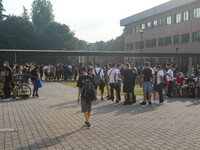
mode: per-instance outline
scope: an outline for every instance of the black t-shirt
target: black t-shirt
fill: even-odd
[[[143,76],[144,74],[144,82],[150,82],[151,80],[152,74],[152,70],[149,68],[145,68],[142,73]]]
[[[130,70],[132,71],[132,80],[133,84],[135,84],[135,80],[137,76],[137,71],[134,69]]]
[[[86,79],[89,79],[95,87],[95,83],[93,77],[90,75],[81,75],[78,80],[77,85],[77,87],[82,88],[84,84]]]
[[[35,77],[31,77],[32,82],[34,80],[37,80],[35,79],[39,76],[38,75],[35,69],[33,69],[30,74]]]
[[[190,79],[190,78],[186,80],[186,84],[189,86],[192,86],[192,88],[195,84],[195,80],[194,79]]]
[[[10,68],[6,67],[5,68],[5,72],[9,71],[8,72],[8,76],[5,76],[5,82],[11,82],[12,80],[12,72]]]
[[[124,79],[124,83],[132,83],[133,78],[131,77],[133,77],[132,72],[130,69],[128,69],[123,72]]]

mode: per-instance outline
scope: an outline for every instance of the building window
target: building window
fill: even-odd
[[[147,40],[146,43],[146,48],[151,48],[156,47],[156,39],[151,39],[153,40]]]
[[[133,48],[133,43],[127,43],[126,46],[126,50],[132,50]]]
[[[194,12],[193,17],[195,18],[199,18],[200,16],[200,8],[196,8],[195,10],[194,8]]]
[[[182,43],[181,41],[182,44],[187,43],[189,43],[189,33],[185,34],[182,34]]]
[[[171,44],[171,37],[162,37],[164,38],[159,38],[159,46],[170,46]]]
[[[126,30],[126,35],[130,35],[133,34],[133,27],[127,27]]]
[[[153,28],[156,28],[158,24],[158,20],[154,20],[153,23]]]
[[[141,28],[141,25],[137,25],[136,28],[136,33],[140,33],[139,32]]]
[[[152,28],[152,22],[148,22],[147,25],[147,29],[151,30]]]
[[[187,34],[177,35],[175,35],[174,38],[174,44],[180,44],[189,43],[189,33],[185,33]]]
[[[200,42],[200,32],[194,32],[192,36],[194,36],[192,38],[193,42]]]
[[[145,29],[145,24],[142,24],[141,27],[141,29]]]
[[[183,14],[183,21],[188,21],[189,19],[189,13],[190,15],[189,11],[185,11]]]
[[[168,16],[167,19],[167,25],[171,25],[172,21],[172,20],[171,16]]]
[[[176,14],[176,23],[178,23],[182,22],[182,13],[178,13],[180,14]]]
[[[171,16],[169,16],[167,17],[161,18],[160,21],[160,26],[162,26],[171,25],[172,21],[172,20]]]
[[[141,42],[136,42],[135,45],[136,50],[137,49],[141,49],[141,48],[141,44],[142,46],[143,49],[144,47],[144,41],[142,41],[142,44],[141,43]]]

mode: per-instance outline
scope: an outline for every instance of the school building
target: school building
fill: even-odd
[[[200,52],[200,0],[173,0],[147,10],[126,18],[120,21],[120,25],[125,27],[124,31],[125,37],[124,50],[129,51],[141,53],[141,57],[140,58],[126,57],[125,61],[133,61],[137,64],[142,63],[141,58],[144,60],[142,61],[148,60],[154,63],[158,61],[162,63],[172,62],[178,64],[188,64],[193,65],[196,63],[200,63],[200,56],[191,57],[183,56],[179,55],[179,53],[187,53]],[[152,52],[177,53],[177,57],[170,57],[166,56],[165,58],[155,58],[143,57],[142,54],[145,52]]]

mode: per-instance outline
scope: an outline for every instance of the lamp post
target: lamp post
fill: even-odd
[[[143,29],[139,29],[141,30],[139,31],[141,35],[141,40],[140,44],[141,52],[141,67],[143,64],[143,52],[142,43],[142,39],[144,31]]]
[[[177,58],[177,68],[179,65],[179,53],[178,52],[179,48],[176,48]]]
[[[141,76],[140,87],[142,87],[142,74],[143,60],[143,55],[142,42],[142,38],[144,30],[141,28],[139,31],[141,35],[141,40],[140,44],[141,52]]]
[[[89,48],[90,44],[88,43],[86,43],[87,49],[89,53]],[[87,60],[87,64],[89,64],[89,55],[88,53]]]

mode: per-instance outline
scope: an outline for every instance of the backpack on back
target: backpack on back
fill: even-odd
[[[82,90],[82,95],[85,99],[86,97],[86,100],[90,101],[94,100],[95,96],[95,93],[94,86],[91,81],[90,79],[86,79],[83,85]]]
[[[38,78],[36,79],[37,85],[37,87],[40,88],[42,87],[42,80]]]
[[[101,68],[98,73],[97,75],[96,69],[94,69],[96,76],[94,76],[94,80],[96,85],[100,85],[101,83],[101,76],[100,78]]]

